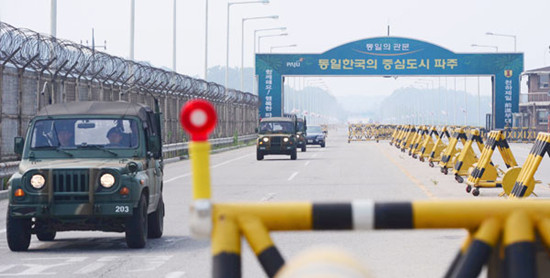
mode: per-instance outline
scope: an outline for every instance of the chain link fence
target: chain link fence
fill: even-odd
[[[146,63],[127,60],[101,52],[79,44],[45,35],[26,29],[16,28],[0,21],[0,126],[0,162],[16,159],[13,150],[13,137],[24,135],[29,121],[37,111],[46,105],[54,103],[92,100],[113,101],[123,100],[133,102],[145,103],[153,107],[154,97],[158,99],[164,115],[164,144],[184,142],[188,139],[179,126],[178,117],[180,107],[188,100],[199,98],[211,101],[215,106],[219,115],[218,125],[212,137],[219,138],[253,134],[258,120],[258,97],[250,93],[226,88],[219,84],[156,68]]]

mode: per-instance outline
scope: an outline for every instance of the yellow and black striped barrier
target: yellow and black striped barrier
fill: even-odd
[[[473,149],[474,141],[478,147],[479,152],[481,153],[484,147],[482,139],[478,130],[472,129],[463,149],[462,149],[453,168],[453,173],[455,176],[455,180],[460,183],[464,182],[463,176],[467,177],[469,173],[468,171],[471,166],[475,163],[477,163],[478,159]]]
[[[526,197],[530,195],[533,191],[536,182],[534,178],[534,175],[538,168],[545,154],[547,153],[550,155],[549,149],[550,139],[550,133],[544,133],[540,132],[537,136],[534,144],[526,160],[519,173],[511,191],[510,197]],[[506,173],[504,177],[506,179]]]
[[[457,157],[461,150],[456,148],[457,144],[460,141],[464,147],[464,145],[467,138],[463,128],[456,128],[453,133],[452,137],[450,138],[449,143],[446,148],[440,160],[439,165],[441,168],[441,172],[446,175],[449,168],[453,168]]]
[[[430,155],[428,159],[430,168],[431,167],[435,167],[434,163],[438,163],[441,161],[441,157],[444,151],[447,147],[447,144],[444,143],[443,138],[447,138],[447,140],[450,140],[450,136],[448,132],[447,127],[444,126],[439,134],[435,134],[437,138],[432,150],[430,151]]]
[[[406,151],[410,146],[411,145],[416,133],[416,127],[413,125],[411,125],[409,129],[407,129],[403,138],[400,144],[400,148],[402,152],[406,152]]]
[[[488,138],[478,161],[477,164],[472,165],[467,181],[466,192],[472,192],[473,196],[478,196],[480,192],[479,188],[499,188],[503,187],[503,180],[497,180],[499,176],[499,170],[497,166],[492,163],[492,156],[496,147],[497,147],[506,166],[508,175],[506,184],[509,184],[512,180],[515,181],[520,169],[517,165],[517,163],[504,135],[504,131],[500,130],[488,132]],[[510,194],[512,186],[504,186],[504,190],[506,194]]]
[[[437,128],[433,125],[429,130],[429,131],[426,135],[420,147],[419,151],[417,155],[419,160],[422,162],[426,159],[425,158],[429,157],[429,150],[433,149],[434,143],[432,136],[435,134],[438,138]]]
[[[391,125],[362,124],[348,124],[348,144],[352,141],[374,141],[378,142],[381,140],[389,139],[395,127]]]
[[[180,118],[189,119],[182,124],[191,134],[192,141],[189,146],[192,170],[193,203],[191,207],[190,222],[192,234],[199,237],[210,237],[213,263],[212,278],[241,278],[241,236],[246,239],[268,277],[276,277],[286,262],[269,236],[269,231],[340,230],[434,229],[467,229],[469,236],[458,255],[447,271],[449,277],[477,277],[483,265],[488,264],[488,274],[492,277],[536,277],[538,268],[548,264],[548,254],[546,254],[546,264],[536,264],[543,257],[539,254],[546,252],[541,248],[537,248],[535,239],[537,232],[546,247],[550,246],[550,201],[514,200],[452,201],[377,202],[370,200],[357,200],[349,202],[327,203],[298,202],[262,203],[256,202],[214,203],[210,201],[211,196],[208,134],[211,130],[204,132],[203,121],[194,121],[193,108],[202,110],[202,115],[207,107],[187,104],[183,108],[191,111],[182,112]],[[550,134],[538,141],[546,143],[537,148],[533,155],[539,156],[547,151],[547,144],[550,140]],[[504,255],[504,260],[491,260],[490,256],[499,256]],[[212,119],[207,118],[207,122],[211,123]],[[197,125],[194,129],[188,125]],[[316,267],[323,268],[323,264]]]
[[[399,134],[402,128],[401,124],[400,126],[398,126],[394,129],[389,142],[390,146],[394,144],[396,142],[398,134]]]
[[[413,157],[415,159],[417,158],[419,153],[420,153],[421,143],[423,143],[428,134],[428,128],[425,126],[420,126],[418,130],[417,129],[417,134],[409,151],[409,155]]]

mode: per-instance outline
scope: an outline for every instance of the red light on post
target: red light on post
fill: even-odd
[[[184,130],[185,130],[190,134],[193,141],[205,141],[208,139],[208,135],[212,132],[215,127],[217,120],[217,114],[212,104],[207,101],[198,99],[187,102],[182,108],[180,112],[180,122]]]

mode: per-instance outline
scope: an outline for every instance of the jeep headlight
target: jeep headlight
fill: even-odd
[[[45,182],[45,179],[43,175],[39,174],[34,174],[31,178],[30,182],[31,186],[35,189],[40,189],[44,186]]]
[[[104,173],[106,174],[101,175],[100,179],[100,183],[103,187],[108,188],[112,187],[115,183],[115,178],[112,174],[108,173]]]
[[[269,138],[268,137],[264,137],[262,140],[267,143],[269,140]]]
[[[284,137],[283,140],[285,143],[289,141],[289,138],[288,137]]]

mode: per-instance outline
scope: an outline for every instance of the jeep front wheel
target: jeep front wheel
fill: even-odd
[[[37,238],[41,241],[52,241],[54,240],[56,235],[56,231],[52,231],[54,232],[37,232],[36,234]]]
[[[142,195],[137,208],[133,209],[133,215],[127,219],[126,223],[126,227],[125,234],[127,244],[129,248],[141,248],[145,247],[148,232],[148,228],[147,201],[145,195]]]
[[[257,160],[263,160],[264,158],[264,154],[262,152],[258,151],[257,152]]]
[[[149,215],[148,218],[148,237],[151,238],[159,238],[162,236],[163,232],[163,220],[165,213],[164,204],[163,199],[161,194],[156,211]]]
[[[305,142],[301,148],[301,152],[306,152],[306,145]]]
[[[295,149],[291,151],[290,158],[292,160],[296,160],[297,158],[297,150]]]
[[[13,218],[8,211],[6,226],[6,230],[8,245],[11,251],[26,251],[30,245],[31,235],[31,219],[23,219]]]

